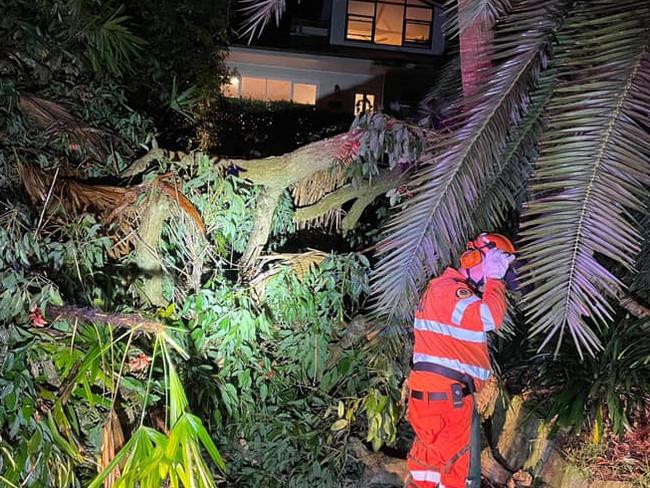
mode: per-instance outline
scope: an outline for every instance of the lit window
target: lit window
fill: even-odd
[[[402,45],[404,14],[404,6],[384,3],[378,3],[376,8],[375,43],[382,44],[400,46]]]
[[[260,78],[244,76],[241,80],[241,96],[244,98],[249,98],[255,100],[266,100],[266,78]]]
[[[372,36],[375,11],[375,4],[368,2],[352,0],[348,2],[348,16],[347,35],[348,39],[367,41],[372,41]]]
[[[413,7],[406,7],[405,25],[404,42],[411,44],[428,44],[430,40],[430,35],[433,11],[427,8]]]
[[[285,80],[279,80],[267,79],[267,90],[266,99],[273,101],[291,101],[291,93],[292,85],[291,81]]]
[[[239,97],[239,93],[240,81],[238,77],[232,76],[227,83],[222,84],[222,94],[227,97],[231,97],[234,98]]]
[[[375,100],[375,94],[355,93],[355,99],[354,112],[355,116],[367,112],[371,112],[374,110]]]
[[[347,20],[346,39],[351,40],[362,41],[385,45],[398,46],[414,46],[429,47],[431,40],[431,30],[433,19],[433,9],[421,0],[349,0],[347,6]]]
[[[225,97],[237,97],[248,98],[253,100],[274,101],[291,101],[301,104],[315,105],[317,97],[317,85],[304,83],[294,83],[289,80],[270,79],[246,76],[240,78],[232,77],[227,84],[222,85],[222,92]]]
[[[295,103],[302,104],[315,105],[316,99],[317,86],[312,84],[294,83],[293,88],[293,100]]]

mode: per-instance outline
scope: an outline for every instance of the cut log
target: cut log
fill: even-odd
[[[380,452],[372,452],[366,448],[364,444],[359,439],[351,438],[349,446],[352,454],[364,467],[362,478],[356,482],[356,486],[361,487],[369,487],[375,485],[379,485],[385,487],[403,487],[408,476],[408,471],[406,465],[406,460],[397,458],[390,457]]]

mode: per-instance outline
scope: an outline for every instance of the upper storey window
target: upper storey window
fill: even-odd
[[[433,9],[422,0],[348,0],[346,22],[346,39],[384,45],[397,46],[420,47],[427,48],[431,47],[431,35],[433,16]]]

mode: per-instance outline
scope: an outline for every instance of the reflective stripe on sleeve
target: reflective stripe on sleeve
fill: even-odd
[[[441,475],[440,472],[428,470],[418,470],[416,471],[410,471],[412,479],[418,481],[423,481],[428,482],[439,483],[441,479]]]
[[[463,363],[455,359],[443,358],[420,353],[413,353],[413,362],[426,362],[443,366],[468,374],[480,380],[486,381],[491,375],[490,370],[473,365]]]
[[[467,298],[458,301],[456,305],[452,314],[452,322],[457,325],[461,323],[464,313],[467,307],[473,303],[480,300],[477,296],[474,295]]]
[[[472,342],[481,343],[486,341],[486,336],[485,332],[468,330],[435,321],[422,319],[416,319],[414,325],[415,329],[420,330],[434,332],[457,339]]]
[[[481,304],[479,308],[480,310],[480,317],[483,324],[483,329],[486,331],[492,331],[496,329],[496,324],[493,317],[491,312],[487,304]]]

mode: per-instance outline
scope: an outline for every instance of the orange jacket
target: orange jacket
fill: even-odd
[[[414,328],[415,340],[413,362],[425,362],[437,364],[471,375],[475,379],[476,389],[480,389],[491,373],[487,344],[487,332],[497,329],[501,326],[506,311],[505,286],[501,280],[487,279],[482,298],[479,298],[460,272],[448,267],[440,277],[431,280],[416,312]],[[412,373],[412,378],[409,382],[411,388],[426,390],[432,374],[418,371]]]

